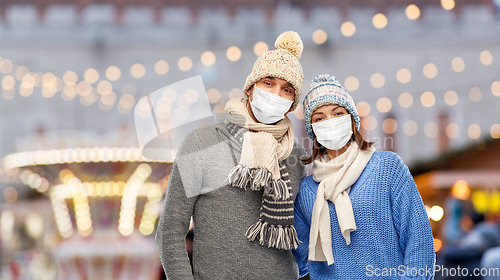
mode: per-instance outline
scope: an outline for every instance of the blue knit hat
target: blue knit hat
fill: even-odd
[[[303,102],[305,125],[308,136],[313,140],[313,134],[311,118],[313,112],[318,108],[325,105],[337,104],[343,107],[353,116],[357,128],[359,131],[360,123],[360,118],[355,105],[354,101],[350,95],[334,76],[326,74],[315,76],[308,87],[309,90]]]

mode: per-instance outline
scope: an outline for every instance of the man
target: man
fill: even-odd
[[[258,57],[243,89],[248,99],[234,98],[226,104],[227,118],[225,122],[193,131],[186,136],[178,152],[170,174],[166,197],[156,236],[156,240],[167,279],[298,279],[298,269],[291,250],[297,248],[299,241],[293,225],[293,204],[302,178],[306,176],[306,170],[299,159],[306,155],[305,149],[294,141],[293,127],[286,114],[294,110],[299,102],[303,79],[302,68],[298,60],[302,54],[303,44],[297,33],[288,31],[279,36],[275,44],[277,50],[266,52]],[[193,258],[193,272],[190,265],[184,241],[192,216],[194,225]]]

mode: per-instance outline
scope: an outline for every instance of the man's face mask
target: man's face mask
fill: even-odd
[[[254,115],[258,121],[264,124],[270,124],[275,123],[284,118],[285,113],[287,113],[294,101],[292,101],[271,93],[255,86],[253,94],[253,99],[251,102],[251,107]]]

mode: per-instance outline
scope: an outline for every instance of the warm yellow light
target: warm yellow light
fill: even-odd
[[[378,29],[382,29],[386,27],[388,23],[388,20],[386,16],[382,13],[377,13],[377,14],[373,16],[372,21],[373,26]]]
[[[192,60],[188,57],[186,56],[184,56],[179,59],[177,64],[179,69],[184,72],[188,71],[192,68],[193,64]]]
[[[500,81],[496,81],[492,83],[491,88],[492,94],[495,96],[500,96]]]
[[[447,10],[452,10],[455,6],[455,1],[453,0],[441,0],[441,4],[444,9]]]
[[[16,82],[14,77],[10,75],[7,75],[2,78],[2,86],[4,90],[9,90],[14,88]]]
[[[209,102],[213,104],[213,103],[217,103],[220,99],[221,97],[220,93],[217,89],[213,88],[212,88],[207,91],[207,97]]]
[[[408,5],[405,11],[406,15],[410,20],[414,20],[419,18],[421,14],[419,7],[414,4],[409,4],[411,5]]]
[[[490,129],[490,133],[492,138],[496,139],[500,139],[500,124],[496,123],[497,124],[493,124]]]
[[[469,198],[470,194],[470,190],[466,181],[462,180],[458,180],[454,185],[451,190],[452,195],[462,200],[466,200]]]
[[[260,41],[255,44],[253,48],[254,53],[259,56],[260,55],[263,53],[267,52],[269,49],[269,48],[266,42]]]
[[[437,252],[441,249],[442,245],[442,241],[439,239],[435,238],[434,240],[435,252]]]
[[[469,91],[469,97],[471,101],[476,102],[480,101],[482,97],[482,93],[480,88],[478,87],[472,87]]]
[[[360,101],[356,106],[356,108],[360,117],[363,117],[368,116],[371,110],[371,109],[370,105],[366,102],[364,101]]]
[[[357,78],[353,76],[350,76],[346,78],[344,82],[344,86],[347,91],[352,92],[356,91],[359,87],[360,84],[358,79]]]
[[[78,77],[76,73],[72,71],[66,71],[63,76],[63,80],[66,85],[76,85],[77,81],[78,81]]]
[[[84,79],[87,83],[91,84],[97,82],[99,78],[99,74],[97,70],[92,68],[88,68],[84,73]]]
[[[377,110],[382,113],[386,113],[390,111],[392,107],[392,103],[388,98],[384,97],[383,97],[379,99],[378,100],[376,104]]]
[[[112,81],[116,81],[116,80],[120,79],[121,75],[121,69],[116,66],[109,66],[106,71],[105,74],[108,80]]]
[[[216,57],[214,53],[210,51],[205,51],[201,56],[201,61],[203,65],[208,66],[212,66],[216,61]]]
[[[446,134],[448,138],[453,139],[457,138],[459,135],[460,130],[458,125],[454,123],[450,123],[452,124],[448,124],[446,128]]]
[[[452,90],[450,90],[445,93],[444,98],[445,103],[449,106],[453,106],[457,104],[458,100],[458,96],[456,92]]]
[[[492,53],[487,50],[485,50],[480,53],[480,60],[482,64],[486,66],[492,64],[493,60]]]
[[[348,37],[350,37],[354,35],[356,31],[356,27],[352,22],[348,21],[347,21],[342,24],[340,29],[343,36]]]
[[[232,46],[227,49],[226,54],[227,58],[231,61],[238,61],[241,57],[241,51],[238,47],[234,46]]]
[[[461,72],[465,69],[465,65],[464,60],[460,57],[455,57],[451,62],[451,66],[453,70],[453,71],[457,72]]]
[[[437,76],[438,71],[436,65],[432,63],[427,63],[423,68],[423,73],[425,77],[429,78],[433,78]]]
[[[375,88],[381,88],[385,83],[385,78],[383,74],[379,73],[375,73],[371,76],[370,81],[371,85]]]
[[[101,80],[97,85],[96,89],[98,93],[102,95],[106,95],[112,92],[113,88],[112,84],[109,81],[105,80]]]
[[[167,73],[168,73],[169,69],[169,65],[166,61],[162,60],[160,60],[155,63],[154,68],[155,72],[159,75],[163,75]]]
[[[407,83],[411,81],[411,72],[406,68],[402,68],[397,71],[396,77],[398,81],[399,82],[403,84]]]
[[[320,29],[317,30],[313,32],[312,38],[314,42],[315,43],[319,45],[324,44],[327,40],[328,36],[326,32],[324,30]]]
[[[385,120],[384,121],[382,124],[382,128],[384,132],[388,134],[392,134],[396,132],[397,130],[397,124],[396,120],[392,119],[393,118],[389,118]]]
[[[468,128],[468,136],[472,139],[476,140],[477,138],[478,140],[481,135],[481,127],[477,124],[471,124]]]
[[[400,106],[404,108],[408,108],[412,106],[413,102],[413,98],[411,94],[407,92],[405,92],[401,94],[400,95],[398,98],[398,102]]]
[[[375,117],[369,115],[369,116],[364,117],[361,122],[361,126],[367,131],[373,131],[377,126],[377,121]]]
[[[418,131],[418,126],[416,122],[410,120],[410,121],[405,122],[405,123],[403,126],[403,132],[408,136],[415,136]]]
[[[424,132],[427,137],[432,138],[436,137],[438,134],[438,126],[436,123],[432,122],[428,123],[427,123],[424,128]]]
[[[146,73],[146,69],[143,64],[138,63],[136,63],[132,65],[130,69],[130,74],[135,78],[142,78],[145,74]]]
[[[444,211],[442,207],[436,205],[430,208],[429,215],[432,220],[437,221],[441,220],[444,214]]]
[[[428,91],[427,91],[423,93],[420,98],[421,104],[426,107],[430,107],[434,106],[435,102],[435,96],[432,92]]]

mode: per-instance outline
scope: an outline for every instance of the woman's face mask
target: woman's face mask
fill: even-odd
[[[352,115],[348,114],[343,116],[326,120],[319,122],[313,123],[312,126],[314,132],[316,136],[317,141],[326,148],[330,150],[338,150],[344,147],[347,143],[351,137],[352,133],[351,120],[351,116]]]
[[[254,115],[258,121],[264,124],[270,124],[275,123],[284,118],[285,113],[287,113],[294,101],[292,101],[271,93],[255,86],[253,94],[253,99],[250,104]]]

